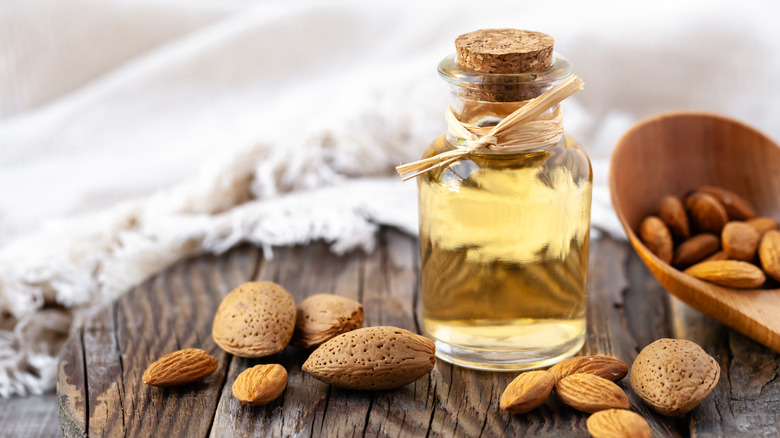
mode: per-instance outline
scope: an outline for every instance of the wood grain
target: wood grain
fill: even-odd
[[[661,199],[668,194],[679,196],[702,185],[715,185],[733,191],[750,201],[762,216],[780,217],[780,148],[776,143],[757,131],[741,123],[716,115],[692,113],[671,113],[640,122],[621,139],[613,153],[609,180],[613,204],[626,233],[642,259],[666,289],[691,306],[776,351],[780,350],[780,289],[744,290],[722,287],[693,278],[670,266],[651,253],[636,235],[635,231],[642,218],[656,213]]]
[[[585,437],[587,415],[566,407],[553,396],[537,410],[525,415],[510,415],[496,407],[502,391],[517,373],[492,373],[464,369],[439,361],[431,374],[398,390],[378,392],[349,391],[333,388],[300,372],[308,352],[290,347],[279,354],[261,359],[244,359],[221,353],[210,338],[211,322],[220,298],[241,282],[253,279],[275,281],[286,286],[297,301],[316,293],[334,293],[360,300],[366,308],[367,325],[391,324],[418,332],[420,304],[417,241],[396,231],[384,229],[377,249],[370,254],[356,252],[337,258],[321,242],[304,247],[274,249],[274,259],[264,259],[259,249],[244,246],[219,257],[204,257],[182,262],[128,293],[111,307],[115,310],[96,314],[84,328],[83,334],[70,340],[60,368],[60,396],[64,436],[149,436],[354,436],[449,437],[508,436]],[[666,294],[626,244],[602,238],[591,246],[587,342],[583,353],[604,353],[631,362],[641,348],[658,337],[674,335],[676,316]],[[747,432],[768,430],[771,426],[747,423],[744,416],[729,416],[731,387],[721,380],[712,402],[681,419],[666,418],[651,411],[630,392],[632,408],[648,419],[656,436],[686,436],[699,433],[723,433],[747,426]],[[220,369],[202,383],[175,389],[150,388],[139,379],[148,362],[172,350],[189,346],[204,348],[220,359]],[[288,387],[280,398],[265,406],[247,407],[232,397],[231,386],[239,372],[258,363],[280,363],[289,371]],[[778,357],[754,342],[727,356],[732,372],[723,374],[743,384],[758,376],[765,386],[745,388],[745,397],[752,397],[746,407],[776,412],[777,392],[769,364],[759,371],[743,359],[763,350],[762,362],[777,364]],[[723,347],[717,337],[729,332],[716,323],[701,333],[716,333],[713,348]],[[630,388],[626,378],[620,386]]]

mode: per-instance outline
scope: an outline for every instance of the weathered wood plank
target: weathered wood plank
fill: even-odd
[[[88,428],[87,386],[85,372],[83,340],[83,330],[79,329],[66,344],[63,349],[58,367],[57,394],[62,432],[66,437],[79,437],[86,436]]]
[[[672,301],[672,313],[675,337],[692,340],[700,345],[711,355],[717,359],[721,368],[720,380],[713,392],[688,417],[691,436],[702,437],[737,436],[780,436],[780,354],[728,328],[695,310],[674,297]]]
[[[57,408],[57,395],[53,393],[20,397],[14,397],[6,399],[0,399],[0,437],[52,438],[61,436],[60,423]]]
[[[526,415],[509,415],[496,407],[502,391],[517,373],[497,373],[468,370],[439,361],[431,374],[399,390],[379,392],[349,391],[331,387],[304,374],[300,368],[309,352],[291,347],[272,357],[247,360],[222,353],[210,338],[211,323],[220,298],[238,284],[251,279],[275,281],[285,286],[298,302],[313,293],[335,293],[363,301],[369,325],[393,325],[420,332],[419,264],[416,241],[394,230],[382,230],[377,250],[370,254],[356,252],[337,258],[321,242],[304,247],[275,249],[275,258],[264,261],[260,249],[245,247],[219,257],[202,257],[177,265],[122,297],[115,305],[116,312],[104,312],[88,322],[81,336],[70,340],[60,368],[61,401],[65,410],[63,420],[77,426],[63,429],[68,437],[88,429],[93,436],[112,435],[221,436],[523,436],[587,436],[585,425],[587,415],[568,408],[553,397],[538,409]],[[657,415],[631,394],[632,408],[649,420],[656,436],[759,434],[776,435],[780,394],[777,355],[707,319],[681,313],[627,245],[607,239],[594,242],[591,251],[587,345],[582,352],[612,354],[630,363],[642,347],[660,337],[683,336],[709,346],[708,351],[719,359],[724,372],[716,392],[689,416],[673,419]],[[177,389],[149,388],[139,380],[147,364],[164,353],[189,346],[204,348],[220,359],[220,368],[204,382]],[[288,387],[281,397],[265,407],[246,407],[232,397],[232,383],[240,372],[258,363],[280,363],[289,371]]]

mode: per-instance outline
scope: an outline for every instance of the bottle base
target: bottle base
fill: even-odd
[[[518,371],[534,369],[552,365],[576,354],[584,346],[585,332],[564,343],[551,348],[515,351],[495,351],[468,349],[459,347],[434,339],[436,350],[436,357],[446,362],[462,367],[480,370],[497,371]]]

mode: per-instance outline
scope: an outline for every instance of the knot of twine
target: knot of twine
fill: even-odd
[[[561,112],[558,104],[575,93],[583,89],[584,82],[575,74],[537,97],[532,99],[492,127],[484,127],[460,122],[448,106],[445,116],[448,124],[448,134],[465,140],[464,144],[454,149],[431,157],[395,167],[404,182],[421,174],[439,167],[445,166],[467,155],[484,150],[515,152],[533,149],[556,143],[563,137],[563,128]],[[546,113],[552,107],[553,111]]]

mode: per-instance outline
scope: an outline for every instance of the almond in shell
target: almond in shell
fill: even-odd
[[[526,413],[543,404],[551,392],[555,384],[556,380],[555,376],[548,371],[530,371],[519,375],[508,385],[502,394],[500,401],[500,409],[516,414]]]
[[[745,222],[739,221],[733,221],[726,224],[723,230],[721,238],[723,249],[731,260],[751,261],[755,258],[760,238],[758,231],[756,229]]]
[[[212,338],[224,350],[237,356],[246,357],[262,357],[277,353],[286,347],[293,334],[296,317],[296,309],[293,297],[280,285],[270,282],[249,282],[238,287],[224,297],[217,310],[212,329]]]
[[[284,367],[278,364],[260,364],[245,370],[238,375],[232,386],[232,392],[235,398],[244,404],[252,406],[266,405],[280,396],[286,387],[288,375]]]
[[[724,207],[730,220],[737,220],[742,221],[756,217],[756,211],[749,202],[734,192],[715,186],[702,186],[697,189],[700,192],[714,196]]]
[[[656,216],[649,216],[640,223],[639,232],[639,236],[642,241],[652,253],[656,255],[660,260],[667,264],[671,262],[673,251],[673,242],[671,234],[665,223]]]
[[[692,223],[699,231],[712,233],[719,235],[725,225],[728,221],[728,216],[726,211],[722,204],[713,196],[702,192],[695,192],[685,198],[685,205],[690,217]]]
[[[687,274],[699,279],[723,286],[734,288],[742,288],[746,289],[760,287],[765,281],[765,276],[762,270],[754,265],[746,262],[731,260],[723,260],[719,261],[710,261],[702,262],[692,266],[683,272]]]
[[[678,197],[672,195],[668,195],[661,199],[659,206],[659,216],[665,222],[675,239],[682,240],[687,239],[690,235],[690,229],[687,214],[682,202]]]
[[[765,233],[761,241],[759,248],[759,257],[763,268],[766,273],[776,280],[780,282],[780,231],[772,230]]]
[[[718,362],[710,356],[699,346],[691,341],[679,339],[660,339],[645,347],[637,356],[631,367],[630,382],[635,393],[647,404],[656,411],[664,415],[675,416],[685,414],[697,406],[714,388],[719,380],[720,370]]]
[[[638,414],[628,410],[620,409],[609,409],[593,413],[588,419],[586,425],[589,433],[595,438],[652,438],[652,433],[649,424],[643,417]]]
[[[570,375],[558,381],[555,386],[556,393],[565,404],[584,412],[592,413],[606,409],[628,409],[630,405],[628,397],[620,387],[611,381],[592,374],[579,373]]]
[[[588,356],[577,356],[566,359],[553,366],[549,370],[558,380],[562,379],[570,375],[580,373],[593,374],[611,381],[618,381],[624,377],[628,371],[628,365],[622,361],[613,357],[601,355],[592,355]]]
[[[204,350],[195,348],[189,348],[170,353],[151,363],[145,371],[142,377],[143,382],[149,385],[163,387],[177,386],[194,382],[204,379],[211,374],[217,369],[218,363],[217,359]]]
[[[327,294],[316,294],[305,299],[298,305],[295,331],[291,343],[295,346],[302,348],[314,348],[340,334],[362,327],[364,320],[364,310],[362,305],[356,301],[345,297]]]
[[[337,336],[321,345],[313,351],[302,367],[303,371],[324,382],[341,388],[363,390],[381,390],[397,388],[408,384],[427,374],[435,365],[435,345],[430,339],[396,327],[383,326],[357,329]]]
[[[673,265],[680,268],[689,266],[698,262],[718,251],[720,244],[718,237],[713,234],[707,233],[703,233],[690,238],[679,245],[675,251],[673,261]]]

